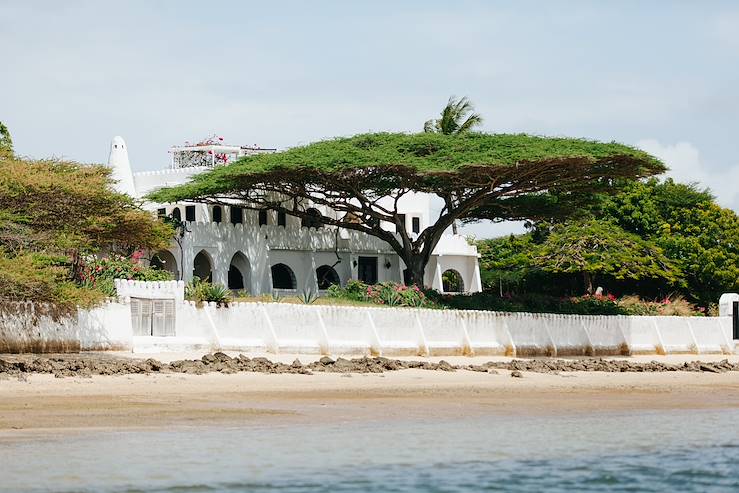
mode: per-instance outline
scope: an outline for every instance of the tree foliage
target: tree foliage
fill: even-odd
[[[483,120],[482,116],[474,112],[474,107],[467,97],[463,97],[457,100],[453,95],[442,111],[439,119],[432,119],[425,122],[424,127],[424,132],[435,132],[447,135],[457,135],[463,133],[468,132],[482,124]]]
[[[607,276],[617,280],[630,279],[635,280],[660,278],[672,284],[678,279],[679,272],[659,247],[632,233],[628,233],[616,225],[605,221],[590,220],[588,221],[573,221],[555,226],[546,240],[538,250],[532,262],[544,271],[554,273],[574,273],[583,275],[585,291],[592,293],[596,276]]]
[[[425,265],[444,231],[456,220],[474,217],[474,211],[488,203],[547,194],[567,195],[610,190],[617,180],[650,176],[665,170],[661,162],[645,152],[618,143],[603,143],[579,139],[551,138],[522,135],[498,135],[467,133],[452,136],[439,133],[404,134],[378,133],[323,141],[279,153],[248,156],[236,162],[193,177],[187,184],[154,192],[149,198],[160,203],[188,200],[210,203],[228,204],[237,199],[244,207],[256,209],[269,208],[324,224],[360,231],[386,241],[400,256],[408,268],[407,282],[422,284]],[[402,227],[398,203],[402,197],[413,192],[425,192],[438,196],[444,204],[437,219],[414,238]],[[317,218],[308,210],[311,204],[324,206],[333,213]],[[501,217],[507,217],[507,210],[500,209]]]
[[[695,185],[675,183],[671,178],[663,181],[653,180],[631,184],[621,194],[605,199],[595,214],[613,221],[626,230],[635,233],[661,247],[665,253],[683,272],[686,296],[704,305],[716,302],[722,293],[739,289],[739,218],[732,210],[718,207],[709,191],[698,189]]]
[[[0,157],[9,157],[13,155],[13,144],[10,133],[6,125],[0,120]]]
[[[621,276],[607,274],[607,268],[597,273],[607,289],[653,298],[658,291],[662,297],[674,291],[705,307],[715,303],[723,292],[739,290],[739,219],[733,211],[719,207],[710,192],[690,184],[675,183],[672,179],[649,179],[626,184],[620,192],[614,195],[597,197],[579,212],[591,218],[580,224],[569,218],[556,226],[542,221],[534,223],[533,233],[478,242],[483,280],[487,280],[491,288],[500,284],[518,287],[525,292],[545,292],[549,294],[568,294],[572,286],[566,272],[577,272],[577,268],[544,270],[542,261],[537,259],[544,244],[560,240],[552,235],[559,230],[578,231],[571,239],[574,243],[590,236],[590,231],[581,231],[581,224],[608,224],[608,230],[598,233],[603,238],[608,238],[614,225],[622,230],[619,234],[636,235],[644,245],[659,251],[657,266],[662,265],[665,257],[672,267],[650,280],[643,278],[631,283],[623,272]],[[559,251],[563,265],[568,265],[573,254],[579,247],[572,245]],[[603,266],[594,252],[591,257],[585,257],[591,268]]]
[[[101,296],[101,291],[85,285],[81,277],[85,257],[93,254],[117,252],[128,254],[140,248],[161,248],[168,245],[172,232],[170,227],[155,219],[128,196],[113,191],[109,168],[101,166],[87,166],[55,160],[24,160],[5,155],[0,157],[0,286],[0,298],[15,300],[28,300],[52,302],[63,305],[85,304]]]

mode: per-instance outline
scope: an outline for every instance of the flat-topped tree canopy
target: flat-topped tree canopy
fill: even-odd
[[[606,191],[621,182],[659,174],[667,169],[658,159],[640,150],[617,143],[604,143],[582,139],[556,138],[525,135],[469,133],[457,135],[434,133],[405,134],[401,133],[373,133],[322,141],[278,153],[244,157],[236,162],[193,177],[190,183],[153,192],[148,198],[157,202],[198,201],[209,203],[227,203],[237,199],[249,208],[259,209],[267,207],[303,218],[307,217],[308,202],[323,205],[337,212],[337,217],[319,217],[321,223],[362,231],[387,241],[403,259],[409,269],[409,281],[421,284],[425,266],[443,231],[458,219],[470,219],[487,204],[525,203],[527,212],[533,203],[551,201],[521,200],[521,197],[543,195],[564,196]],[[444,203],[438,219],[413,239],[401,226],[397,199],[410,192],[425,192],[437,195]],[[398,235],[381,227],[382,220],[400,226]],[[505,216],[507,208],[497,204],[495,210]],[[520,207],[511,213],[517,218],[522,214]],[[379,201],[386,196],[394,197],[394,201]]]

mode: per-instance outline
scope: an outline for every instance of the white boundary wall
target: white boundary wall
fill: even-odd
[[[731,321],[729,317],[590,316],[401,308],[310,305],[279,303],[234,303],[226,308],[207,303],[199,307],[188,301],[176,303],[176,337],[132,337],[129,306],[124,297],[118,302],[112,302],[90,311],[81,311],[78,318],[82,349],[126,348],[138,352],[201,350],[232,350],[248,352],[365,355],[420,355],[588,356],[644,354],[703,353],[734,354],[736,342],[731,340]]]
[[[701,353],[733,354],[739,341],[731,340],[731,317],[680,317],[590,316],[401,308],[310,305],[279,303],[235,303],[223,308],[209,302],[200,307],[188,301],[175,302],[175,337],[133,337],[129,297],[121,297],[91,310],[79,310],[77,314],[51,324],[42,317],[36,322],[17,315],[17,310],[0,312],[0,335],[5,348],[17,347],[32,351],[54,346],[43,341],[65,341],[70,350],[130,350],[138,352],[200,350],[233,350],[247,352],[365,355],[418,355],[585,356],[642,354]]]
[[[184,281],[142,281],[119,279],[114,279],[114,285],[118,296],[131,299],[131,297],[153,299],[173,299],[180,301],[184,301],[184,289],[185,285]]]

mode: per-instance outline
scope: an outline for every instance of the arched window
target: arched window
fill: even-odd
[[[316,269],[316,277],[317,281],[318,289],[323,290],[328,289],[332,285],[340,285],[340,281],[339,276],[335,269],[328,265],[322,265]]]
[[[221,223],[222,221],[222,207],[217,205],[213,206],[212,213],[212,219],[214,223]]]
[[[314,228],[320,228],[324,225],[319,221],[322,215],[316,208],[310,208],[305,211],[311,217],[306,217],[302,218],[301,223],[301,227]]]
[[[201,250],[194,258],[193,267],[193,276],[197,277],[201,280],[211,282],[212,280],[212,263],[209,255],[205,250]]]
[[[170,272],[174,280],[179,280],[179,272],[177,262],[175,256],[170,252],[166,250],[156,252],[150,259],[150,266],[155,269],[164,270]]]
[[[234,290],[246,290],[250,289],[251,268],[248,258],[241,252],[236,252],[231,260],[228,275],[228,288]]]
[[[464,292],[464,284],[463,279],[460,273],[453,269],[448,269],[442,273],[442,285],[444,293]]]
[[[272,284],[274,289],[296,289],[296,285],[297,285],[295,276],[291,268],[285,264],[281,263],[271,266]]]
[[[179,208],[180,207],[174,207],[172,211],[172,217],[174,220],[181,221],[181,212]]]

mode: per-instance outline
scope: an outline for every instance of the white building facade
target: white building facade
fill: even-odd
[[[171,272],[176,280],[190,281],[194,276],[254,295],[279,294],[320,293],[332,284],[344,284],[354,278],[370,284],[387,281],[402,282],[405,265],[387,242],[360,232],[327,226],[315,227],[298,218],[271,210],[254,211],[237,206],[222,206],[182,202],[174,204],[145,203],[145,207],[160,216],[170,216],[180,219],[187,226],[184,235],[173,241],[169,249],[151,254],[151,262]],[[133,173],[129,162],[126,144],[121,137],[115,137],[111,144],[109,163],[119,190],[139,199],[156,189],[185,183],[193,176],[246,155],[276,151],[255,147],[225,145],[215,138],[198,144],[171,148],[172,160],[169,167],[158,171]],[[425,284],[443,292],[481,292],[481,282],[477,250],[463,236],[450,233],[443,236],[433,253],[426,270]],[[417,193],[402,197],[399,206],[410,234],[420,233],[432,220],[432,195]],[[316,213],[329,215],[333,212],[316,207]],[[392,231],[396,226],[388,224],[386,228]]]

